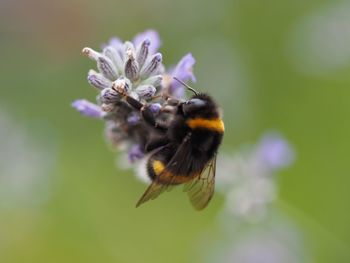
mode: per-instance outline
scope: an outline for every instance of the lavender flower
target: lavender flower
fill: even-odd
[[[159,48],[161,44],[161,42],[158,33],[154,30],[147,30],[147,31],[140,33],[134,37],[133,42],[136,47],[140,45],[146,40],[148,40],[149,43],[152,43],[149,48],[150,53],[156,53]]]
[[[106,120],[106,136],[109,142],[116,148],[127,152],[129,162],[134,163],[143,158],[149,132],[137,111],[124,101],[120,94],[126,94],[142,103],[147,104],[158,120],[167,121],[171,117],[165,112],[170,112],[173,106],[169,105],[169,97],[184,99],[184,89],[172,77],[176,77],[185,82],[189,80],[196,81],[192,71],[195,60],[191,54],[185,55],[173,69],[166,71],[162,62],[164,57],[158,52],[161,42],[157,32],[153,30],[147,30],[136,35],[133,40],[124,42],[118,38],[114,37],[108,43],[103,45],[100,52],[88,47],[84,48],[82,53],[97,63],[97,70],[89,70],[87,79],[90,85],[98,91],[97,105],[85,100],[77,100],[72,104],[82,115]]]
[[[159,53],[154,54],[160,45],[160,41],[156,32],[152,30],[148,30],[136,36],[133,42],[126,41],[124,44],[120,39],[116,38],[111,39],[107,45],[104,45],[102,52],[98,52],[88,47],[83,49],[82,53],[97,63],[98,72],[90,70],[88,74],[88,82],[94,87],[102,91],[105,89],[111,88],[116,85],[122,80],[128,83],[128,92],[134,97],[138,99],[147,101],[151,99],[154,94],[159,91],[159,87],[162,80],[162,75],[164,72],[162,63],[162,55]],[[110,101],[108,100],[103,102],[110,105],[104,108],[111,112],[115,106],[116,101]],[[145,84],[148,88],[145,92],[144,89]],[[103,97],[105,93],[100,96]]]
[[[141,147],[139,146],[141,145],[133,145],[129,150],[128,154],[128,158],[131,163],[133,163],[138,160],[143,158],[144,157],[144,153]]]
[[[132,113],[127,117],[127,121],[130,125],[134,125],[138,124],[138,123],[140,119],[139,115],[133,112],[134,113]]]
[[[274,178],[275,172],[279,169],[290,165],[294,157],[293,151],[291,147],[285,139],[277,133],[270,133],[263,136],[259,143],[254,148],[236,153],[232,155],[224,155],[220,157],[218,166],[217,177],[217,181],[218,189],[225,193],[227,198],[226,206],[228,211],[237,217],[249,221],[255,221],[263,219],[265,217],[268,205],[274,201],[276,197],[277,188]]]
[[[77,100],[72,103],[72,106],[76,109],[83,115],[89,117],[96,118],[100,118],[102,117],[104,113],[103,112],[99,106],[88,101],[83,99],[79,99],[81,100]]]
[[[106,88],[111,88],[111,86],[112,86],[110,81],[104,77],[101,73],[97,73],[96,71],[92,70],[91,69],[88,75],[88,81],[91,85],[99,90],[108,89]]]
[[[294,159],[294,154],[290,146],[287,142],[282,136],[277,133],[271,133],[264,136],[261,141],[258,147],[258,154],[263,162],[271,169],[276,169],[286,167],[292,163]]]
[[[162,105],[158,103],[154,103],[150,105],[150,110],[155,114],[159,113],[160,110],[162,106],[160,106]]]
[[[274,224],[266,222],[258,226],[251,228],[246,227],[232,233],[232,230],[225,230],[229,233],[228,237],[221,241],[219,250],[213,251],[208,260],[208,254],[202,262],[214,262],[229,263],[233,262],[238,263],[284,263],[307,262],[312,262],[311,258],[305,253],[305,247],[303,243],[303,237],[296,228],[283,218],[275,217],[271,218],[272,223]]]
[[[193,67],[195,63],[195,60],[191,53],[189,53],[182,58],[175,68],[173,72],[171,72],[171,75],[185,82],[186,80],[187,82],[190,78],[194,83],[196,80],[196,79],[192,71]],[[173,85],[177,86],[179,85],[178,82],[174,81],[173,80]]]
[[[233,154],[221,154],[218,161],[217,182],[218,188],[224,195],[226,200],[218,221],[224,235],[221,239],[208,247],[209,252],[205,253],[201,262],[211,262],[260,263],[279,263],[308,262],[312,261],[305,252],[302,242],[303,238],[300,232],[283,217],[274,211],[274,207],[268,207],[276,198],[277,187],[275,176],[277,171],[290,165],[294,159],[294,153],[289,144],[280,134],[273,132],[263,136],[255,146],[245,147]]]
[[[166,80],[166,84],[169,94],[176,98],[183,98],[184,96],[184,87],[177,81],[172,77],[175,77],[184,82],[191,80],[192,82],[196,82],[196,79],[193,73],[193,67],[195,63],[195,60],[191,53],[189,53],[183,57],[175,67],[175,68],[169,71],[169,74]]]

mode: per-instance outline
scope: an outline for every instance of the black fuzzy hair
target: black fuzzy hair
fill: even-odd
[[[218,107],[213,98],[209,95],[205,93],[199,93],[197,94],[192,96],[191,99],[192,99],[196,98],[201,100],[206,101],[206,105],[198,109],[196,108],[191,109],[188,113],[189,117],[193,118],[194,117],[199,117],[208,119],[217,118],[219,117],[219,112]]]

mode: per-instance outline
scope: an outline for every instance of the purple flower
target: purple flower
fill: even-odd
[[[172,118],[170,113],[174,109],[167,98],[174,96],[183,98],[185,88],[179,83],[173,80],[173,76],[182,81],[195,80],[192,70],[195,60],[191,54],[185,55],[173,69],[167,72],[162,62],[164,57],[158,52],[161,42],[158,33],[153,30],[147,30],[138,34],[130,41],[124,41],[119,38],[115,37],[102,45],[102,50],[98,51],[88,47],[83,48],[82,53],[97,64],[97,70],[91,69],[88,74],[88,81],[90,85],[96,88],[99,93],[96,99],[97,105],[85,100],[77,100],[71,105],[83,115],[95,118],[101,118],[107,122],[107,136],[113,145],[124,149],[125,144],[129,146],[128,156],[131,164],[144,156],[144,129],[142,124],[144,120],[140,116],[140,112],[124,99],[125,94],[147,106],[154,113],[157,120],[167,122]]]
[[[86,100],[82,99],[78,100],[77,100],[72,103],[72,106],[83,115],[88,117],[97,118],[101,118],[104,114],[104,113],[99,106]]]
[[[192,71],[192,69],[195,63],[195,60],[191,53],[188,53],[180,60],[172,73],[172,76],[176,77],[184,82],[189,80],[190,78],[194,83],[196,80],[196,79]]]
[[[271,133],[264,136],[261,141],[258,147],[258,152],[263,161],[269,168],[274,169],[288,166],[293,162],[294,158],[294,153],[291,147],[287,141],[283,137],[277,133]]]
[[[114,50],[118,52],[118,54],[122,56],[124,51],[124,45],[123,41],[119,38],[117,37],[113,37],[106,43],[104,43],[100,46],[102,50],[109,46],[113,48]]]
[[[140,145],[136,144],[130,148],[130,149],[128,153],[128,158],[129,162],[133,163],[138,160],[143,158],[144,157],[144,153],[141,148]]]
[[[147,30],[143,32],[136,35],[132,41],[135,47],[138,47],[144,40],[148,39],[150,42],[149,50],[151,54],[154,54],[159,48],[161,44],[161,42],[158,33],[154,30]]]
[[[102,90],[107,88],[111,88],[112,84],[111,81],[110,81],[104,77],[101,73],[97,73],[96,71],[92,70],[90,70],[88,74],[88,75],[87,79],[90,84],[91,85],[99,90]]]
[[[153,112],[151,113],[157,114],[159,113],[162,106],[160,105],[162,104],[156,103],[152,103],[154,104],[150,104],[150,106],[149,106],[151,111]]]
[[[139,96],[147,98],[152,98],[156,92],[156,88],[154,86],[150,85],[141,85],[135,89],[135,91],[138,95]]]
[[[178,63],[174,69],[170,72],[171,77],[175,77],[184,82],[186,82],[190,80],[194,82],[196,81],[196,79],[193,73],[193,67],[195,63],[195,60],[191,53],[189,53],[183,57]],[[184,87],[179,82],[172,78],[169,90],[170,94],[174,96],[175,97],[180,98],[184,96]]]
[[[112,46],[113,47],[117,50],[123,45],[123,43],[119,38],[115,37],[113,37],[113,39],[112,37],[108,43],[108,45]]]
[[[106,99],[104,90],[119,86],[117,84],[121,81],[128,83],[127,88],[130,90],[129,95],[134,94],[138,100],[143,100],[147,102],[153,99],[154,94],[161,90],[164,71],[164,66],[162,63],[162,54],[156,52],[160,44],[158,33],[153,30],[148,30],[137,35],[132,42],[128,41],[123,42],[118,38],[113,38],[107,43],[103,45],[102,52],[95,51],[94,49],[87,47],[83,48],[82,53],[89,58],[95,61],[97,64],[98,71],[90,70],[88,76],[88,81],[92,86],[96,88],[101,92],[100,97]],[[108,106],[111,108],[114,104],[122,98],[113,95],[113,101],[102,101],[102,103],[113,104]],[[103,110],[106,111],[105,106],[101,106]],[[110,95],[111,91],[107,94]]]
[[[138,114],[134,113],[132,113],[128,116],[127,121],[130,125],[135,125],[139,122],[140,118]]]
[[[161,45],[161,41],[158,32],[154,30],[150,29],[136,35],[132,41],[133,44],[136,49],[143,41],[148,40],[150,44],[149,49],[150,54],[155,54]],[[121,54],[124,52],[124,45],[123,41],[119,38],[118,37],[114,37],[107,41],[109,42],[104,44],[100,47],[103,49],[108,46],[111,46],[117,51]]]

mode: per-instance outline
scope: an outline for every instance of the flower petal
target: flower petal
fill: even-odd
[[[72,106],[83,115],[88,117],[97,118],[102,118],[104,114],[104,113],[99,106],[84,99],[79,99],[81,100],[77,100],[72,103]]]
[[[100,98],[102,103],[108,104],[112,104],[117,102],[121,100],[121,97],[119,93],[117,93],[117,91],[111,88],[107,88],[101,91],[101,93]]]
[[[293,162],[294,158],[294,153],[291,147],[287,141],[283,137],[277,133],[271,133],[264,136],[261,141],[258,150],[258,152],[266,165],[270,168],[273,169],[285,167],[289,165]]]
[[[140,68],[142,68],[142,67],[147,59],[148,58],[150,42],[149,39],[147,39],[143,41],[137,48],[136,58]]]
[[[131,163],[133,163],[138,160],[143,158],[144,157],[144,153],[141,148],[140,145],[136,144],[134,145],[130,148],[130,149],[128,153],[128,158]]]
[[[112,38],[111,38],[106,46],[112,46],[115,50],[120,51],[118,50],[123,49],[123,43],[119,38],[115,37],[114,37]]]
[[[100,56],[97,61],[97,67],[99,70],[103,75],[103,76],[112,81],[116,80],[118,77],[118,71],[116,67],[110,59],[104,56]]]
[[[154,75],[156,76],[152,76],[144,80],[139,84],[142,85],[152,85],[157,88],[160,87],[163,79],[163,76],[161,75]]]
[[[180,83],[172,77],[175,77],[184,82],[186,82],[191,79],[194,83],[196,80],[192,70],[195,63],[195,60],[191,53],[189,53],[183,57],[178,63],[174,69],[170,71],[170,75],[172,76],[171,80],[170,80],[169,93],[176,98],[183,98],[185,93],[184,88],[181,83]]]
[[[120,75],[123,73],[124,67],[124,63],[123,58],[124,54],[121,53],[123,52],[120,52],[113,47],[112,46],[108,46],[103,49],[103,54],[113,62],[116,67],[117,71],[118,71],[118,75]],[[120,51],[122,49],[121,47]]]
[[[190,78],[194,83],[196,80],[192,70],[195,63],[195,60],[191,53],[189,53],[183,57],[179,62],[171,74],[172,76],[177,78],[184,82],[188,81]],[[176,85],[181,85],[176,81],[174,81],[174,85],[176,82]]]
[[[150,109],[152,113],[157,114],[159,113],[162,106],[160,105],[162,104],[156,103],[152,103],[154,104],[150,104],[149,109]]]
[[[139,46],[144,40],[148,39],[150,42],[149,50],[151,54],[154,54],[159,48],[161,44],[161,42],[158,34],[157,31],[153,30],[147,30],[143,32],[136,35],[133,40],[135,47]]]
[[[127,120],[128,124],[129,124],[133,126],[137,124],[139,124],[137,123],[141,120],[140,119],[139,115],[134,112],[132,112],[127,118]]]
[[[136,93],[141,97],[145,99],[149,99],[153,97],[156,92],[157,91],[155,87],[151,85],[139,85],[135,90]]]
[[[87,77],[88,81],[90,84],[91,85],[99,90],[101,90],[112,87],[112,82],[106,78],[101,74],[93,70],[90,70]]]
[[[128,51],[127,49],[127,54],[128,58],[125,65],[125,70],[124,68],[125,75],[129,80],[134,81],[138,79],[139,75],[139,66],[136,60],[135,61],[135,56],[131,49],[129,49]]]
[[[141,77],[145,79],[148,78],[153,75],[159,73],[161,66],[162,58],[162,54],[160,53],[156,53],[145,65],[142,69],[140,75],[141,73]]]

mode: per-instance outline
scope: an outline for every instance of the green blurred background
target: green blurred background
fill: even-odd
[[[86,82],[87,70],[96,66],[79,52],[86,45],[96,49],[113,35],[129,40],[137,33],[149,28],[159,31],[163,44],[161,49],[166,65],[175,64],[186,52],[192,52],[197,61],[195,68],[198,83],[193,86],[197,89],[210,91],[223,106],[227,131],[222,151],[233,151],[242,143],[256,141],[265,130],[274,129],[281,131],[296,149],[297,161],[293,167],[282,172],[279,178],[280,193],[277,205],[304,233],[306,249],[315,262],[350,262],[350,190],[349,166],[350,102],[350,6],[347,1],[308,0],[284,1],[270,0],[184,1],[155,0],[149,1],[90,1],[0,0],[0,77],[1,81],[0,112],[1,157],[0,178],[0,262],[195,262],[202,247],[204,253],[208,248],[197,242],[204,233],[211,233],[212,238],[220,239],[217,223],[217,214],[221,207],[223,198],[217,195],[208,209],[200,213],[193,211],[185,197],[177,190],[139,209],[133,207],[145,187],[128,171],[117,170],[114,153],[109,150],[103,137],[103,123],[82,117],[69,105],[76,98],[94,99],[96,93]]]

